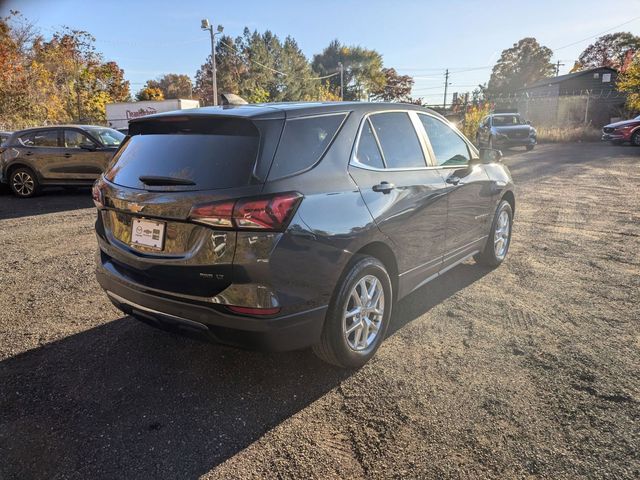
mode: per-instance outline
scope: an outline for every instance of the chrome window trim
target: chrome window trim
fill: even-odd
[[[398,109],[391,110],[383,110],[368,112],[361,119],[360,123],[350,158],[349,165],[360,169],[383,172],[404,171],[420,171],[430,169],[429,162],[429,152],[424,150],[424,146],[420,138],[421,134],[416,128],[414,121],[411,114],[414,110]],[[382,168],[374,167],[360,163],[356,158],[356,154],[363,128],[365,124],[371,116],[386,113],[405,113],[408,115],[419,143],[423,151],[423,156],[425,163],[425,167],[400,167]],[[379,142],[378,146],[386,166],[386,160]],[[377,142],[377,135],[371,123],[369,123]]]

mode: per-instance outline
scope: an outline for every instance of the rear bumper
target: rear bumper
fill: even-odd
[[[96,276],[99,283],[106,292],[112,303],[123,312],[146,322],[163,326],[202,332],[207,334],[220,343],[261,350],[278,351],[294,350],[308,347],[318,342],[324,322],[327,305],[284,316],[264,318],[248,317],[223,313],[220,305],[210,306],[188,302],[163,296],[117,278],[98,264]]]

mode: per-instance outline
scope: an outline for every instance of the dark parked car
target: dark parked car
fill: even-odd
[[[16,196],[26,198],[37,194],[42,187],[51,186],[90,186],[102,173],[125,136],[113,129],[99,126],[68,125],[62,126],[33,128],[13,133],[0,150],[0,181],[7,183]]]
[[[489,148],[506,148],[516,146],[525,146],[527,150],[532,150],[537,142],[537,132],[529,123],[524,121],[518,113],[501,113],[486,116],[480,123],[476,136],[476,144],[480,146],[485,146]]]
[[[640,146],[640,116],[629,120],[614,123],[604,126],[602,130],[603,131],[602,140],[605,141],[609,141],[615,144],[620,144],[625,142],[629,142],[633,145]]]
[[[205,108],[146,116],[130,122],[130,135],[92,191],[98,211],[96,229],[98,242],[97,279],[113,303],[125,313],[169,330],[190,329],[205,331],[220,342],[276,350],[310,347],[324,360],[347,368],[362,365],[375,353],[389,326],[393,303],[470,257],[494,267],[503,262],[509,246],[515,201],[509,170],[488,152],[481,159],[476,148],[439,114],[414,105],[353,103],[306,104],[302,103]]]
[[[2,146],[9,138],[12,134],[12,132],[0,131],[0,146]]]

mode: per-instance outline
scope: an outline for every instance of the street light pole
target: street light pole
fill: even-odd
[[[211,39],[211,44],[212,72],[212,83],[213,105],[218,106],[217,84],[217,74],[216,61],[215,50],[216,52],[215,36],[223,32],[223,27],[219,24],[215,33],[212,25],[210,24],[208,19],[203,19],[201,23],[201,29],[210,31]]]
[[[340,69],[340,73],[341,97],[341,101],[344,101],[344,67],[342,62],[338,62],[338,65]]]

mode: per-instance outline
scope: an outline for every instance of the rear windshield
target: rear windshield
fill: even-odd
[[[232,119],[190,119],[185,117],[163,121],[132,123],[130,127],[131,136],[114,158],[105,175],[107,179],[121,186],[151,190],[202,190],[238,187],[250,184],[259,146],[259,133],[251,121]],[[146,179],[151,178],[156,180],[153,185],[143,182],[141,178]],[[168,179],[165,186],[159,179]]]

